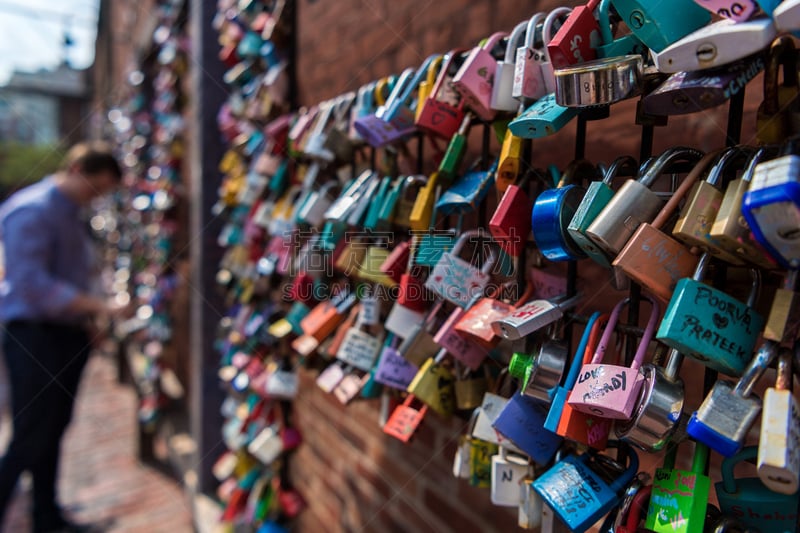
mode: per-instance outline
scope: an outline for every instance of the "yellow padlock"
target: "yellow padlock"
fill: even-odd
[[[522,150],[522,138],[515,136],[509,128],[506,132],[504,137],[497,169],[495,185],[499,197],[502,197],[508,187],[516,182],[520,169]]]
[[[433,60],[428,69],[426,79],[420,83],[417,92],[417,100],[415,110],[415,121],[418,121],[424,103],[430,94],[435,84],[436,79],[443,62],[443,56],[440,56]]]
[[[430,227],[436,195],[436,190],[438,178],[438,172],[434,172],[430,176],[425,186],[419,190],[413,207],[409,216],[409,226],[412,231],[427,231]]]

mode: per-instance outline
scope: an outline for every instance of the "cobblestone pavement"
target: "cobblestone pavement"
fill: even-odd
[[[76,522],[97,524],[98,531],[121,533],[188,533],[192,531],[190,508],[182,490],[174,480],[138,462],[136,449],[137,443],[136,396],[131,388],[119,384],[116,379],[116,366],[110,358],[94,355],[85,369],[73,419],[62,447],[62,462],[59,484],[62,505]],[[7,512],[5,533],[28,533],[30,528],[27,512],[30,505],[30,484],[24,478],[18,485],[17,497]],[[3,408],[0,436],[4,448],[10,433],[10,418],[6,410],[7,385],[4,374],[0,380],[0,404]]]

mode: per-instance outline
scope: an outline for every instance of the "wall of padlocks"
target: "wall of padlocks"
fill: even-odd
[[[800,356],[797,345],[798,191],[797,53],[791,33],[800,30],[800,2],[594,0],[576,7],[521,14],[519,24],[442,54],[418,53],[413,66],[296,111],[289,109],[289,61],[304,54],[292,48],[290,2],[221,2],[217,26],[231,96],[217,117],[229,149],[219,167],[224,174],[217,211],[228,220],[218,242],[227,249],[218,278],[232,305],[220,328],[221,378],[229,392],[223,436],[229,449],[214,466],[225,508],[222,528],[246,523],[262,532],[289,528],[484,530],[516,527],[546,531],[798,531],[799,425],[792,385]],[[587,130],[601,131],[613,107],[636,105],[621,137],[631,154],[606,150]],[[714,138],[691,144],[678,117],[712,110]],[[755,121],[743,120],[746,90],[763,99]],[[542,145],[575,155],[552,165]],[[302,34],[304,7],[294,30]]]

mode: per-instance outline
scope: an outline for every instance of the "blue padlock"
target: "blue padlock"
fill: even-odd
[[[635,34],[631,33],[622,36],[615,39],[612,30],[610,19],[610,9],[612,0],[601,0],[597,12],[599,26],[602,43],[596,47],[597,55],[600,58],[618,57],[632,54],[639,55],[643,55],[647,53],[647,48]]]
[[[523,138],[542,138],[553,134],[557,132],[578,115],[579,110],[576,108],[560,106],[555,102],[555,93],[551,93],[540,99],[509,123],[508,129],[516,136]]]
[[[798,503],[800,499],[800,493],[789,495],[773,492],[766,488],[758,477],[739,479],[734,478],[734,468],[738,462],[757,459],[758,449],[755,445],[744,449],[738,454],[723,461],[721,468],[722,481],[715,484],[716,493],[722,513],[735,518],[754,530],[764,533],[796,533],[798,529]]]
[[[577,380],[580,369],[582,365],[582,359],[588,343],[592,328],[601,315],[599,312],[594,312],[589,319],[574,356],[567,376],[564,384],[557,387],[546,419],[544,423],[544,428],[554,433],[556,432],[564,407],[568,395]]]
[[[656,52],[660,52],[666,47],[707,24],[711,19],[711,13],[698,5],[692,0],[672,0],[668,1],[658,0],[611,0],[614,6],[624,22],[636,36],[649,48]]]
[[[515,393],[508,401],[492,425],[494,429],[531,457],[534,462],[543,465],[547,464],[552,460],[564,439],[543,428],[548,409],[544,403],[524,395]]]
[[[534,239],[543,256],[552,261],[569,261],[584,258],[586,255],[568,233],[568,227],[587,190],[581,185],[585,181],[591,181],[600,178],[599,169],[586,160],[576,160],[569,165],[556,188],[546,190],[539,194],[533,206],[531,218]]]
[[[445,215],[458,214],[464,214],[476,210],[488,193],[489,189],[493,186],[495,179],[498,162],[496,160],[488,171],[470,171],[460,178],[436,200],[435,205],[437,212]]]
[[[568,528],[575,533],[584,533],[597,521],[619,504],[622,490],[632,481],[639,467],[638,457],[633,450],[628,449],[628,466],[621,475],[616,476],[610,484],[591,468],[590,463],[595,454],[570,455],[558,462],[540,477],[533,482],[533,488]]]

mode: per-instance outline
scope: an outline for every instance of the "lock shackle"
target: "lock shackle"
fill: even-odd
[[[653,161],[647,168],[644,174],[637,180],[646,187],[652,186],[660,175],[672,164],[681,161],[685,161],[692,164],[698,163],[703,156],[703,152],[689,147],[674,147],[666,150]]]
[[[651,224],[655,229],[659,229],[664,226],[678,208],[682,199],[688,194],[694,184],[705,171],[719,153],[717,152],[711,152],[699,158],[688,175],[685,177],[658,214]],[[646,177],[651,171],[656,175],[660,175],[660,170],[656,171],[655,167],[659,166],[660,158],[649,167],[645,175]],[[676,154],[672,154],[666,159],[678,158],[682,156]],[[661,168],[665,168],[671,163],[665,163]],[[700,151],[695,153],[703,155]]]
[[[544,22],[543,35],[545,58],[547,62],[550,62],[550,56],[546,46],[549,44],[553,37],[555,22],[563,15],[568,15],[572,12],[572,8],[564,7],[559,7],[552,10],[547,16]]]
[[[760,147],[752,156],[749,160],[742,175],[742,180],[745,182],[751,182],[757,165],[771,156],[774,152],[774,147],[767,146],[765,147]]]
[[[441,54],[432,54],[426,58],[422,64],[413,75],[406,83],[401,93],[392,105],[398,108],[403,105],[408,105],[411,99],[413,92],[418,89],[419,86],[426,77],[433,63],[441,58]],[[399,85],[403,86],[402,81]],[[392,111],[396,112],[396,110],[391,110],[390,114]]]
[[[597,166],[591,162],[585,159],[572,160],[564,171],[556,187],[559,188],[569,185],[580,185],[586,181],[590,182],[601,178],[601,173]]]
[[[374,94],[378,83],[374,81],[366,84],[360,87],[357,94],[355,107],[360,110],[366,111],[367,112],[374,107]]]
[[[597,12],[597,17],[600,30],[600,36],[603,45],[608,45],[614,40],[614,36],[612,32],[611,25],[610,16],[611,0],[601,0]]]
[[[313,128],[310,132],[309,136],[313,136],[322,134],[330,121],[333,115],[335,104],[333,100],[328,100],[320,103],[318,107],[319,110],[315,117]]]
[[[757,458],[758,454],[758,446],[748,446],[738,453],[730,457],[724,459],[720,468],[722,476],[722,486],[724,491],[729,494],[735,494],[738,490],[736,480],[734,476],[734,469],[737,464],[743,461],[751,461]]]
[[[432,87],[434,86],[439,72],[441,71],[444,60],[446,56],[440,54],[437,58],[432,61],[427,70],[425,78],[425,82]]]
[[[728,516],[723,516],[714,528],[713,533],[747,533],[750,531],[745,524],[744,524],[738,519]]]
[[[514,64],[517,48],[521,45],[520,41],[526,36],[528,21],[522,21],[516,25],[509,36],[504,57],[504,63],[510,64]]]
[[[631,447],[627,447],[627,453],[628,465],[622,474],[618,476],[610,483],[609,487],[615,494],[619,494],[622,489],[635,477],[639,467],[639,459],[637,454]],[[597,457],[603,457],[602,455],[596,454]]]
[[[793,375],[792,368],[794,351],[788,348],[781,348],[778,355],[777,374],[775,389],[781,391],[791,391],[793,383]]]
[[[375,107],[383,106],[386,102],[387,97],[392,91],[398,78],[394,75],[390,75],[379,80],[375,84],[373,94],[373,99]]]
[[[585,363],[585,353],[589,345],[592,334],[597,330],[596,325],[600,324],[601,312],[594,312],[587,321],[586,327],[582,335],[577,348],[564,383],[564,388],[568,389],[572,389],[577,381],[581,366]]]
[[[651,303],[651,313],[647,324],[630,367],[632,370],[638,370],[642,363],[647,350],[648,345],[654,334],[657,325],[660,312],[660,305],[657,300],[644,294],[643,298]],[[630,298],[626,298],[618,303],[614,307],[599,344],[592,358],[591,364],[599,364],[603,361],[611,335],[614,331],[620,316],[621,310],[624,306],[630,303]]]
[[[433,98],[438,94],[448,76],[448,71],[460,55],[469,50],[466,48],[457,48],[449,51],[445,56],[444,63],[441,68],[435,83],[432,89],[430,97]],[[463,102],[461,104],[463,107]]]
[[[742,376],[736,384],[732,392],[734,395],[745,398],[750,395],[755,384],[778,355],[779,345],[776,341],[765,341],[759,349],[744,371]]]
[[[675,381],[679,375],[680,367],[683,361],[684,357],[679,351],[673,348],[669,351],[664,368],[664,376],[670,381]]]
[[[609,166],[606,170],[601,181],[606,185],[610,185],[615,178],[625,176],[634,177],[638,175],[640,167],[636,159],[629,155],[625,155],[616,158]]]
[[[547,15],[546,12],[539,12],[534,14],[528,22],[526,30],[526,35],[524,45],[528,48],[533,50],[535,43],[536,30],[537,26],[545,20]]]
[[[722,178],[726,170],[733,169],[739,169],[745,167],[749,161],[756,152],[755,148],[743,145],[738,145],[724,150],[709,171],[706,180],[711,185],[717,186],[722,184]]]
[[[746,301],[747,306],[754,308],[760,295],[760,291],[762,283],[762,276],[760,270],[755,268],[751,268],[750,271],[752,281],[751,290]]]
[[[784,35],[773,41],[769,49],[768,60],[765,67],[763,86],[764,100],[764,113],[770,116],[778,114],[780,110],[780,104],[778,96],[779,86],[778,74],[779,68],[783,66],[784,86],[799,88],[798,71],[796,66],[797,58],[797,51],[791,37]]]
[[[494,33],[481,41],[480,48],[490,53],[493,48],[504,38],[508,37],[508,33],[500,31]]]
[[[490,235],[482,228],[465,231],[458,239],[451,249],[450,253],[455,256],[459,254],[469,239],[490,239]],[[486,260],[481,272],[488,273],[497,260],[497,254],[492,246],[489,257]],[[477,301],[474,297],[473,300]]]
[[[626,529],[632,533],[638,530],[638,528],[643,516],[647,513],[648,505],[652,491],[652,485],[646,485],[638,490],[634,496],[629,507],[626,519]]]
[[[408,67],[400,75],[384,105],[383,104],[384,111],[378,117],[387,121],[393,117],[388,114],[403,102],[402,97],[408,95],[413,90],[412,81],[418,77],[414,75],[418,72],[412,67]]]

